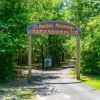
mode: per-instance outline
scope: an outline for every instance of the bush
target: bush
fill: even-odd
[[[82,73],[95,74],[99,74],[100,76],[100,46],[99,48],[100,44],[100,40],[98,38],[100,37],[94,37],[94,41],[93,39],[89,45],[88,49],[83,50],[81,55],[82,57],[82,61],[81,63],[82,67],[82,71],[81,69]]]
[[[14,48],[12,44],[11,40],[8,35],[1,33],[0,34],[0,81],[12,79],[10,78],[13,78],[13,74],[17,71],[15,70],[16,64],[13,59],[14,57],[14,52],[15,54]]]

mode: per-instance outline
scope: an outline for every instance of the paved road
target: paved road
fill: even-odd
[[[68,72],[72,69],[70,68],[65,68],[63,69],[58,69],[51,71],[34,71],[33,74],[34,72],[33,80],[35,80],[35,84],[37,93],[38,100],[100,100],[100,93],[89,87],[81,83],[76,80],[69,77],[68,74]]]

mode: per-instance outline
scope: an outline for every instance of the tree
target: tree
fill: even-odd
[[[99,5],[99,1],[97,0],[94,1],[90,0],[72,0],[72,4],[71,5],[70,10],[72,14],[70,21],[81,27],[83,32],[82,33],[81,42],[82,40],[81,51],[81,58],[82,64],[81,62],[82,69],[81,67],[82,71],[83,72],[88,73],[92,73],[92,74],[94,73],[99,74],[100,70],[98,66],[100,66],[98,62],[100,61],[100,56],[98,55],[100,51],[99,50],[99,46],[98,48],[99,43],[98,39],[99,35],[99,31],[98,30],[100,26],[98,23],[99,19],[100,21],[99,12],[100,8]]]
[[[0,14],[1,21],[0,22],[0,30],[1,28],[0,37],[0,58],[3,58],[1,59],[0,60],[0,74],[1,72],[0,77],[0,79],[5,80],[5,79],[7,80],[12,77],[14,76],[12,74],[16,73],[16,67],[18,64],[19,63],[18,60],[21,54],[25,53],[26,48],[26,44],[25,40],[27,40],[26,37],[26,29],[28,21],[28,17],[27,12],[28,12],[27,1],[21,0],[23,1],[17,0],[4,0],[6,1],[1,1],[0,4],[1,13]]]
[[[96,16],[98,17],[95,17],[95,19],[91,20],[88,22],[87,23],[88,26],[86,27],[87,31],[89,31],[91,34],[88,35],[83,42],[84,43],[85,43],[84,46],[85,46],[83,50],[82,48],[82,66],[83,64],[82,71],[84,73],[89,73],[96,74],[100,74],[100,46],[99,48],[100,42],[100,32],[99,31],[100,25],[99,20],[100,22],[100,16]],[[84,42],[85,40],[86,42]]]

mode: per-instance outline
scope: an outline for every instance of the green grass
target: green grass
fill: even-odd
[[[81,80],[80,81],[85,84],[92,87],[93,88],[100,91],[100,76],[94,75],[90,76],[92,75],[85,76],[81,75]]]
[[[99,91],[100,91],[100,76],[98,75],[85,75],[81,74],[80,78],[80,82],[81,82]],[[73,70],[72,72],[71,70],[70,76],[74,78],[76,77],[75,70]]]

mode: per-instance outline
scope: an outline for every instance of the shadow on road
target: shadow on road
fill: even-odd
[[[55,75],[56,74],[50,73],[51,74],[44,73],[46,74],[38,74],[40,75],[36,74],[33,76],[32,75],[32,79],[33,79],[36,86],[37,95],[38,94],[41,96],[51,95],[55,93],[58,93],[57,89],[56,91],[55,88],[53,86],[48,83],[49,82],[52,80],[54,80],[60,77]]]
[[[65,84],[63,85],[77,84],[81,82],[70,82],[72,81],[64,82],[60,80],[62,80],[61,76],[63,73],[63,71],[59,70],[62,69],[62,70],[67,69],[72,67],[66,67],[68,68],[64,67],[64,68],[60,68],[60,69],[59,68],[48,71],[42,71],[38,73],[34,73],[32,77],[32,81],[33,80],[36,87],[37,94],[41,96],[44,96],[53,95],[61,92],[59,90],[59,89],[55,87],[57,86],[62,85]]]
[[[70,82],[62,83],[58,82],[60,83],[46,83],[42,84],[40,83],[36,83],[36,85],[40,85],[53,84],[57,84],[55,85],[59,84],[57,85],[62,84],[66,84],[64,85],[71,84],[77,84],[81,82]]]
[[[27,80],[24,80],[24,79],[20,81],[15,82],[17,81],[13,81],[6,83],[0,83],[0,100],[31,100],[31,98],[34,98],[32,100],[34,100],[35,96],[35,88],[33,84],[29,84],[28,85]]]

